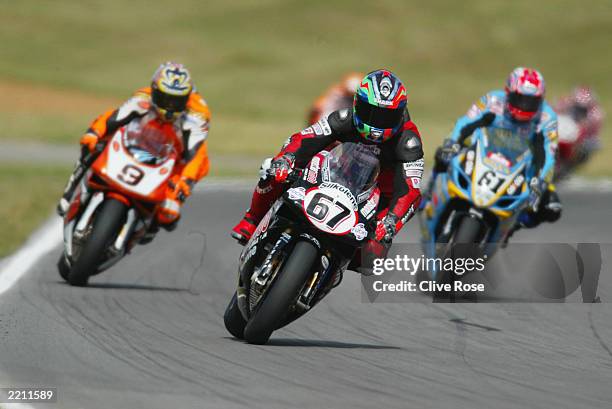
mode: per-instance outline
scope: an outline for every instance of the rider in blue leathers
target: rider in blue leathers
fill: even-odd
[[[481,97],[470,109],[466,115],[458,119],[450,136],[436,152],[433,173],[430,183],[430,192],[437,173],[445,172],[450,161],[465,145],[474,131],[480,127],[492,127],[508,129],[531,140],[537,177],[530,182],[530,186],[539,196],[539,205],[536,212],[532,209],[524,211],[519,217],[517,225],[510,234],[522,227],[532,228],[544,221],[553,222],[560,218],[562,209],[561,203],[552,181],[557,145],[557,115],[544,99],[545,87],[543,76],[536,70],[520,67],[514,70],[509,76],[504,90],[494,90]]]

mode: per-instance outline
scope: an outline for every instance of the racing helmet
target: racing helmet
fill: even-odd
[[[588,116],[588,111],[597,105],[597,99],[594,93],[589,87],[583,86],[578,86],[573,90],[571,98],[572,102],[572,116],[578,120],[582,120]]]
[[[544,79],[541,73],[534,69],[522,67],[517,67],[512,71],[508,77],[505,88],[506,96],[506,111],[513,120],[523,122],[532,120],[541,110],[545,92],[545,84]]]
[[[167,62],[160,65],[153,76],[151,84],[151,92],[152,104],[162,119],[170,121],[177,118],[185,111],[189,97],[193,89],[193,85],[190,73],[182,64],[171,62]]]
[[[389,139],[399,131],[403,125],[407,102],[407,92],[400,79],[388,70],[377,70],[369,73],[362,79],[353,99],[353,122],[360,136],[371,142],[381,143]]]

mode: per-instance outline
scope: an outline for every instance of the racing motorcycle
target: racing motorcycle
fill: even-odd
[[[165,189],[177,159],[177,153],[174,147],[172,134],[168,127],[153,120],[142,119],[133,121],[117,130],[107,144],[99,151],[84,160],[91,165],[76,189],[64,219],[64,250],[58,262],[59,273],[70,285],[85,286],[90,276],[97,274],[113,266],[143,238],[153,222],[158,206],[165,198]]]
[[[225,311],[224,320],[227,330],[235,337],[256,344],[265,344],[273,332],[303,315],[318,303],[341,282],[343,273],[357,251],[373,233],[380,192],[376,182],[379,171],[377,147],[353,143],[342,143],[330,150],[317,153],[303,170],[293,170],[290,188],[276,201],[260,223],[239,257],[239,269],[237,289]]]
[[[535,210],[539,204],[541,188],[535,174],[537,166],[532,166],[540,157],[532,147],[528,138],[522,137],[512,130],[489,127],[482,127],[473,132],[471,146],[463,149],[451,160],[446,173],[439,173],[433,183],[430,198],[419,215],[422,237],[421,241],[426,258],[491,258],[499,247],[499,243],[507,240],[520,213],[528,206]],[[424,272],[439,284],[451,282],[453,272],[445,270],[434,264],[431,271]]]
[[[595,138],[589,137],[585,131],[571,115],[561,114],[558,117],[558,146],[557,157],[554,176],[555,181],[559,181],[564,179],[570,175],[577,167],[587,162],[593,153],[599,149],[599,145]]]

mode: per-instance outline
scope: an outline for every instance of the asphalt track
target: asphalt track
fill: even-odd
[[[4,386],[57,386],[59,403],[34,406],[44,408],[342,408],[612,408],[612,288],[609,271],[603,273],[599,285],[602,304],[432,304],[425,296],[419,303],[391,304],[362,304],[359,277],[350,271],[325,301],[303,318],[274,334],[268,346],[251,346],[231,338],[223,327],[222,314],[233,291],[239,247],[232,242],[227,233],[247,204],[249,193],[245,188],[202,192],[189,201],[181,227],[172,234],[161,233],[154,242],[135,251],[113,269],[92,280],[89,288],[71,288],[59,279],[55,266],[61,247],[44,257],[15,285],[0,297],[0,384]],[[517,235],[515,240],[611,242],[612,236],[612,195],[608,193],[567,193],[563,197],[567,209],[561,222]],[[416,242],[418,235],[415,221],[402,234],[402,239]]]

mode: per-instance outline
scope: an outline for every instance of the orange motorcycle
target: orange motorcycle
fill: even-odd
[[[84,159],[91,164],[72,197],[69,209],[64,217],[64,251],[58,262],[59,273],[70,285],[85,286],[90,276],[101,273],[115,264],[143,238],[154,222],[158,207],[164,199],[169,179],[173,172],[178,156],[174,143],[176,137],[171,129],[156,121],[142,118],[133,121],[117,130],[101,150]]]

